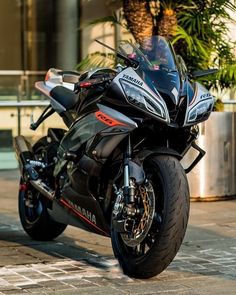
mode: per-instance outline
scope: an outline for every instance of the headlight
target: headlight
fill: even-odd
[[[143,111],[145,111],[152,114],[156,116],[160,119],[166,122],[170,122],[168,111],[165,102],[153,96],[142,88],[133,84],[129,83],[122,79],[119,79],[120,83],[122,87],[128,101],[130,103],[139,108]]]
[[[187,118],[187,123],[190,123],[200,121],[207,119],[207,118],[212,110],[214,101],[213,102],[213,98],[202,101],[201,101],[194,106],[189,112]]]
[[[187,111],[185,119],[185,124],[183,125],[192,125],[196,123],[196,124],[206,120],[209,116],[212,110],[214,103],[214,99],[210,92],[202,85],[200,83],[196,82],[194,84],[194,94],[187,108]]]

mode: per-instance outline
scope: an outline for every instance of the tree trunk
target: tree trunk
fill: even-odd
[[[170,3],[169,5],[164,3],[164,0],[161,4],[158,0],[154,1],[142,0],[123,0],[123,5],[124,15],[127,22],[129,28],[134,37],[137,42],[141,43],[144,38],[152,36],[153,34],[157,34],[163,36],[168,39],[171,39],[175,34],[177,26],[177,21],[176,12],[172,9]]]
[[[157,26],[157,31],[158,35],[165,37],[166,39],[170,39],[175,35],[177,27],[177,20],[176,13],[173,9],[169,8],[165,8],[167,9],[163,9],[162,13],[158,22],[156,26]]]
[[[134,37],[137,42],[141,43],[144,38],[152,36],[153,30],[153,20],[148,3],[148,1],[144,0],[123,0],[123,5],[124,15],[127,22],[129,28]]]

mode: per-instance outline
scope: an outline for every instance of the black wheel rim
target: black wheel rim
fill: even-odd
[[[40,217],[43,211],[43,206],[41,201],[39,197],[40,194],[36,192],[29,190],[25,192],[23,199],[24,204],[25,216],[29,224],[30,223],[35,223]]]

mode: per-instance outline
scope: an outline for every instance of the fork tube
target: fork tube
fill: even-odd
[[[129,187],[129,167],[130,166],[126,165],[124,167],[124,186],[125,188]]]
[[[127,143],[126,148],[124,155],[124,187],[129,187],[129,161],[131,158],[131,146],[130,135],[128,135]]]
[[[126,150],[124,154],[124,195],[126,203],[126,204],[134,202],[133,194],[130,194],[130,177],[129,166],[129,162],[131,158],[132,149],[131,146],[130,134],[128,137],[127,143]]]

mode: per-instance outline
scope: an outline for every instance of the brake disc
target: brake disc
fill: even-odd
[[[143,212],[140,216],[132,218],[133,224],[132,233],[123,233],[122,232],[121,237],[125,244],[130,247],[134,247],[140,244],[145,238],[149,231],[152,224],[153,219],[155,211],[155,197],[154,190],[152,184],[149,182],[144,184],[137,187],[136,192],[136,199],[140,199],[141,201],[139,205],[139,211]]]

